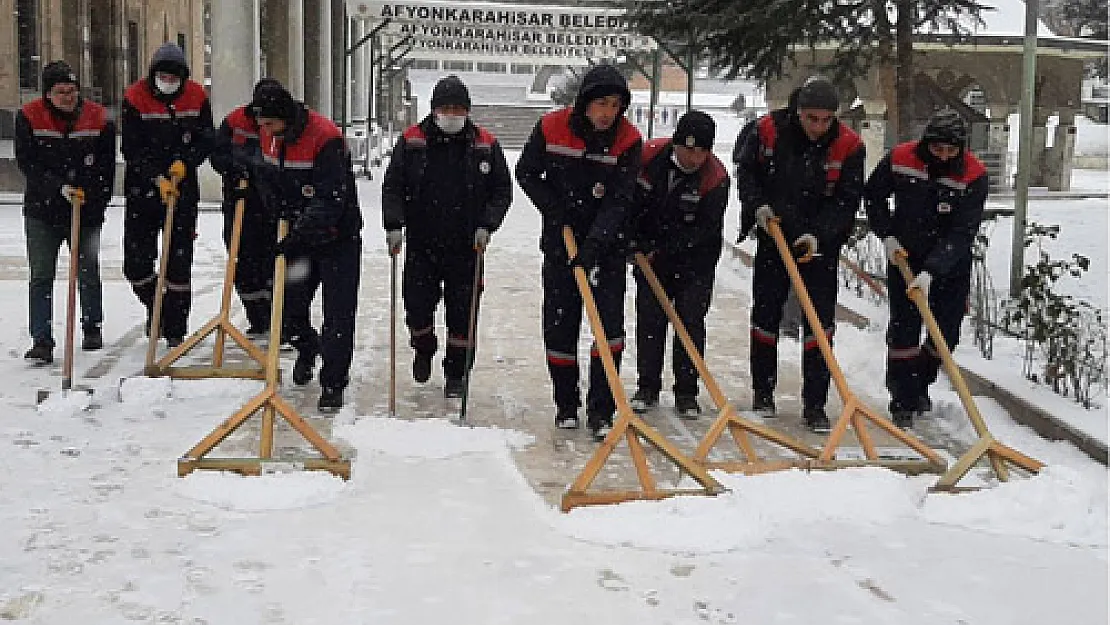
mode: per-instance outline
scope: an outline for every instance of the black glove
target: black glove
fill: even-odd
[[[600,252],[600,243],[594,239],[587,238],[578,248],[576,256],[572,259],[570,263],[572,267],[581,267],[588,271],[597,266]]]
[[[304,249],[306,242],[302,233],[297,229],[291,228],[285,237],[276,243],[275,248],[275,256],[285,256],[294,255]]]

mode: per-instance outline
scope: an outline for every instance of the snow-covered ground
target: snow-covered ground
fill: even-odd
[[[28,369],[18,356],[26,345],[24,283],[9,274],[0,308],[0,377],[7,380],[0,390],[0,619],[42,624],[406,623],[563,624],[574,620],[618,624],[754,623],[1092,625],[1107,622],[1107,472],[1067,444],[1042,441],[985,400],[984,413],[996,437],[1050,465],[1036,477],[961,496],[926,495],[931,477],[909,478],[877,468],[829,473],[786,472],[756,477],[718,476],[731,492],[718,497],[634,503],[558,513],[533,493],[512,460],[509,450],[536,442],[516,431],[459,427],[444,420],[403,421],[345,410],[336,417],[333,436],[358,452],[351,482],[322,474],[281,474],[252,478],[207,473],[175,478],[175,458],[257,391],[256,383],[241,381],[175,382],[171,398],[162,380],[132,379],[121,403],[99,388],[100,407],[86,412],[86,396],[54,397],[36,410],[32,390],[58,384],[48,370]],[[864,392],[881,391],[882,328],[837,330],[837,351],[847,372]],[[222,266],[218,214],[203,215],[194,288],[210,290],[197,306],[211,309]],[[493,240],[509,258],[536,252],[537,218],[519,193],[511,218]],[[140,321],[139,308],[121,282],[109,283],[109,340],[114,341]],[[362,185],[368,261],[383,267],[378,178]],[[0,214],[0,255],[17,258],[23,253],[18,214]],[[104,265],[119,267],[119,213],[110,217],[105,235]],[[750,276],[722,262],[722,283],[750,286]],[[123,364],[141,362],[144,343],[140,340],[119,355]],[[355,369],[366,368],[369,350],[356,352]],[[955,395],[941,390],[937,402],[951,406]]]

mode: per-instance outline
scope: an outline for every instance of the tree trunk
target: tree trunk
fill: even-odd
[[[896,65],[896,115],[897,121],[894,128],[895,136],[899,142],[910,140],[914,127],[914,81],[913,44],[913,22],[915,7],[913,0],[897,0],[897,15],[895,27]]]

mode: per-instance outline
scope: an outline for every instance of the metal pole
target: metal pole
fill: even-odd
[[[1033,121],[1035,93],[1037,34],[1039,0],[1025,0],[1026,9],[1024,34],[1022,91],[1020,101],[1019,146],[1017,180],[1015,186],[1015,207],[1013,221],[1009,294],[1012,299],[1020,295],[1020,286],[1024,268],[1024,232],[1026,221],[1028,198],[1028,188],[1031,177]]]
[[[343,26],[343,39],[344,51],[341,71],[342,77],[341,106],[341,129],[345,142],[347,135],[349,108],[349,86],[350,76],[349,67],[351,62],[346,48],[350,45],[350,20],[346,14],[346,10],[344,7]]]
[[[647,133],[649,139],[653,138],[655,113],[658,99],[659,87],[659,77],[661,73],[662,61],[662,50],[658,46],[653,52],[651,81],[650,85],[649,107]]]
[[[692,111],[692,98],[694,89],[695,55],[696,32],[692,27],[691,29],[687,55],[687,82],[686,105],[686,112]]]
[[[372,161],[371,154],[371,143],[373,135],[373,124],[374,114],[376,107],[374,82],[375,62],[375,57],[378,39],[376,31],[371,36],[369,43],[369,66],[366,70],[368,75],[367,107],[366,124],[367,149],[364,170],[367,175],[370,175]]]

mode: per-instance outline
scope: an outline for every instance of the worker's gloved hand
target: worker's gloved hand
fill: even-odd
[[[883,241],[886,256],[890,264],[895,264],[897,258],[904,258],[908,257],[908,254],[898,239],[893,236],[887,236]]]
[[[756,221],[760,228],[766,231],[770,220],[775,217],[775,215],[772,209],[769,205],[762,205],[755,210],[755,217]]]
[[[172,180],[180,181],[185,179],[187,173],[185,163],[179,159],[172,162],[167,171],[167,176]]]
[[[176,183],[160,175],[156,180],[156,182],[162,202],[167,205],[172,201],[176,201],[179,196],[179,191]]]
[[[798,237],[793,243],[792,247],[794,255],[799,263],[806,263],[811,261],[817,253],[818,241],[814,235],[807,233]]]
[[[475,251],[482,253],[487,249],[491,234],[487,228],[479,228],[475,230],[473,245]]]
[[[572,267],[581,267],[589,273],[590,270],[597,266],[600,252],[600,245],[596,240],[587,238],[578,248],[576,256],[572,259],[570,263]]]
[[[933,278],[928,271],[921,271],[909,285],[909,289],[919,289],[926,300],[927,301],[929,297],[929,292]]]
[[[60,190],[61,194],[66,200],[72,204],[77,203],[83,204],[85,200],[85,193],[82,188],[73,186],[68,184],[63,184]]]
[[[395,229],[393,230],[388,230],[386,234],[387,249],[388,253],[392,256],[399,254],[401,252],[403,239],[403,231],[400,229]]]

